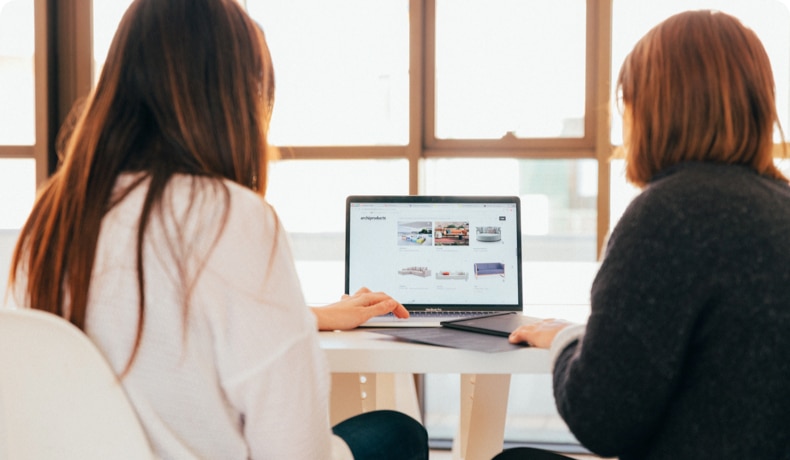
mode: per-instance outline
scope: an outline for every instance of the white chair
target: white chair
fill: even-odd
[[[0,460],[35,460],[152,459],[153,455],[138,419],[119,381],[100,352],[82,331],[58,316],[37,310],[0,308]]]

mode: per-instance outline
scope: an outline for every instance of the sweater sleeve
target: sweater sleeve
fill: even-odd
[[[605,259],[593,283],[591,295],[591,314],[583,336],[576,342],[569,340],[556,352],[557,358],[553,373],[557,409],[577,439],[592,451],[604,456],[613,456],[638,449],[659,423],[678,382],[688,343],[691,337],[698,306],[704,304],[709,288],[695,281],[695,273],[707,263],[696,246],[700,229],[686,228],[683,217],[672,200],[644,193],[631,204],[611,236]]]
[[[576,345],[579,340],[583,337],[586,326],[581,324],[576,324],[563,329],[555,336],[550,347],[550,360],[552,364],[552,372],[560,357],[569,346]]]

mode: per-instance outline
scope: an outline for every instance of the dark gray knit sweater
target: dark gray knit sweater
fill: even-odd
[[[600,455],[632,459],[790,459],[790,186],[761,176],[746,167],[708,163],[689,163],[676,166],[655,178],[630,205],[612,233],[602,265],[594,281],[591,294],[591,315],[583,338],[565,349],[557,360],[553,375],[557,408],[579,442]]]

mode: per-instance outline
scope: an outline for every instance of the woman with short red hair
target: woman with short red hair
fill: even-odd
[[[509,339],[552,350],[554,389],[558,411],[578,440],[593,452],[606,457],[616,456],[620,459],[790,459],[790,400],[787,396],[790,379],[790,223],[790,186],[772,160],[773,128],[778,127],[773,76],[769,59],[757,35],[733,17],[716,11],[691,11],[672,16],[646,34],[627,57],[617,80],[622,96],[627,179],[644,189],[628,207],[612,233],[591,293],[591,314],[585,326],[551,319],[516,330]]]

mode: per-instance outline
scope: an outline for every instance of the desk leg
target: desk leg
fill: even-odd
[[[360,374],[354,373],[333,373],[332,377],[330,399],[330,422],[332,426],[350,417],[364,412],[363,401],[360,379]]]
[[[330,399],[330,421],[333,426],[338,423],[354,415],[378,409],[389,409],[401,411],[421,422],[421,417],[414,379],[411,374],[369,374],[347,373],[333,373],[332,378],[332,389]]]
[[[488,460],[503,450],[505,424],[510,382],[510,374],[462,374],[461,379],[461,413],[458,433],[454,441],[452,450],[453,460]]]
[[[396,410],[406,414],[418,421],[422,422],[421,413],[413,374],[399,373],[394,374],[390,373],[386,374],[372,374],[375,381],[375,408]]]

